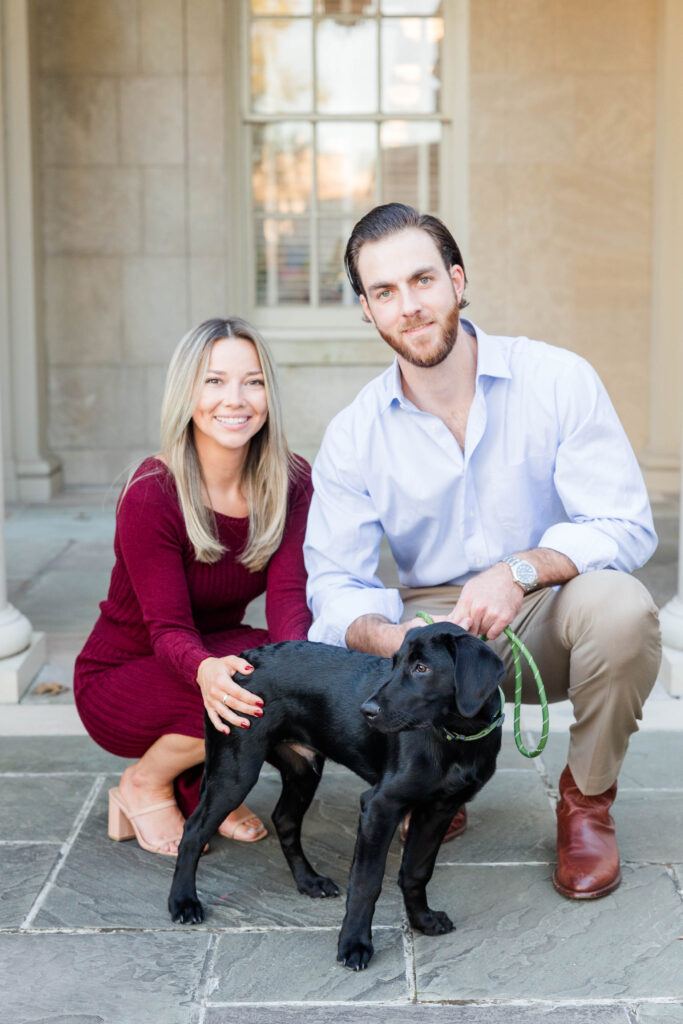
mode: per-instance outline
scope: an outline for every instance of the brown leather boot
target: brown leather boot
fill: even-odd
[[[559,781],[560,800],[557,806],[558,837],[557,842],[558,864],[553,876],[553,883],[558,892],[571,899],[593,899],[609,894],[617,888],[621,881],[620,861],[615,832],[614,822],[609,810],[616,796],[617,788],[616,782],[601,795],[585,796],[577,787],[569,767],[565,766]]]
[[[442,842],[442,844],[450,841],[464,833],[467,827],[467,815],[465,805],[462,805],[458,810],[451,821]],[[410,812],[408,812],[401,825],[400,834],[400,839],[401,843],[405,843],[407,836],[410,819]]]

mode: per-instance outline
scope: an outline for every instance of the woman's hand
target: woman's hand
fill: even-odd
[[[197,675],[197,682],[201,690],[206,710],[211,721],[217,730],[228,734],[230,731],[225,722],[245,728],[250,726],[249,720],[240,717],[236,712],[261,717],[263,713],[263,702],[262,698],[240,686],[232,678],[236,671],[247,675],[253,671],[253,666],[238,656],[229,655],[222,658],[209,657],[200,663]]]

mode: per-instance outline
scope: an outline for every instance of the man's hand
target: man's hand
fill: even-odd
[[[516,618],[522,605],[524,594],[521,586],[514,582],[509,567],[503,563],[497,563],[487,570],[472,578],[464,585],[460,597],[447,619],[475,635],[486,635],[490,641],[494,639]]]
[[[509,566],[503,562],[499,562],[471,579],[464,585],[460,597],[447,619],[476,635],[485,635],[492,641],[515,619],[521,608],[524,595],[522,587],[514,581]],[[568,556],[549,548],[535,548],[515,553],[518,557],[531,561],[538,575],[538,588],[564,583],[578,574],[578,569]]]
[[[348,628],[345,639],[348,648],[390,658],[401,645],[406,634],[409,630],[417,626],[421,627],[427,624],[422,618],[415,618],[399,624],[393,624],[383,616],[374,614],[369,614],[358,617]]]

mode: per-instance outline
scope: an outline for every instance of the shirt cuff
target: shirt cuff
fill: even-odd
[[[397,589],[373,588],[357,588],[338,595],[324,603],[321,615],[313,622],[308,634],[308,640],[346,647],[346,631],[351,623],[361,616],[368,614],[382,615],[392,623],[399,623],[403,606]]]
[[[618,556],[618,545],[616,540],[603,531],[587,523],[558,523],[547,529],[536,546],[551,548],[567,556],[575,565],[579,573],[603,569],[613,565]]]

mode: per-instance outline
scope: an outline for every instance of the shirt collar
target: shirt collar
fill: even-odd
[[[509,350],[502,337],[487,334],[471,321],[463,317],[461,321],[463,328],[477,339],[477,383],[481,376],[503,378],[511,378],[512,374],[510,369]],[[397,357],[383,375],[383,389],[381,407],[383,411],[394,402],[405,407],[410,404],[404,396],[401,383],[401,375]]]

